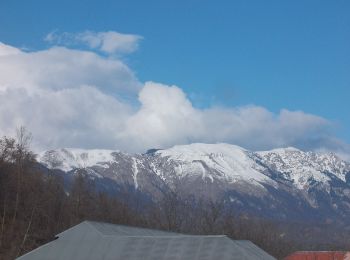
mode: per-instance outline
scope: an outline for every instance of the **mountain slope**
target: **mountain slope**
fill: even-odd
[[[145,154],[129,154],[118,151],[102,150],[61,149],[45,152],[39,155],[38,161],[47,167],[53,169],[59,169],[71,177],[79,169],[84,169],[87,175],[98,183],[102,183],[107,190],[108,183],[125,186],[143,193],[147,194],[157,200],[168,190],[173,190],[182,196],[193,195],[198,198],[202,198],[214,200],[220,199],[236,210],[276,218],[311,219],[346,221],[346,217],[350,212],[350,164],[342,160],[333,154],[319,154],[312,152],[306,152],[293,148],[286,148],[260,152],[252,152],[237,146],[226,144],[192,144],[177,146],[163,150],[153,150]]]

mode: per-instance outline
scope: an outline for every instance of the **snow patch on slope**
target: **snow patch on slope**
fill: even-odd
[[[38,161],[44,164],[49,168],[54,169],[59,169],[63,171],[70,171],[74,169],[91,167],[93,166],[108,167],[108,163],[114,162],[114,158],[112,153],[117,151],[110,150],[94,149],[90,150],[67,148],[62,149],[46,151],[38,155]]]
[[[182,174],[190,174],[194,172],[201,173],[205,177],[209,177],[213,182],[213,175],[207,176],[205,166],[217,173],[217,178],[222,178],[231,182],[235,182],[239,180],[252,181],[256,184],[260,182],[272,181],[269,177],[258,171],[263,170],[261,166],[256,163],[251,157],[250,152],[238,146],[227,144],[210,144],[194,143],[196,144],[174,146],[173,148],[157,151],[156,153],[163,157],[167,157],[171,160],[176,161],[179,169],[176,171]]]
[[[335,177],[344,182],[346,182],[346,173],[350,171],[350,165],[333,154],[320,154],[312,152],[304,152],[295,148],[290,147],[277,149],[269,151],[256,152],[261,158],[263,163],[269,166],[270,168],[283,173],[285,178],[292,180],[295,186],[300,189],[305,189],[311,181],[315,181],[323,183],[327,185],[330,180],[331,180],[327,173],[331,173]]]
[[[133,173],[133,177],[135,188],[136,189],[138,189],[137,174],[138,176],[139,169],[138,171],[137,160],[135,158],[131,158],[133,159],[132,169]]]

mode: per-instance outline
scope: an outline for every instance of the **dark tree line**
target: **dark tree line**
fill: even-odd
[[[342,233],[340,240],[345,242],[325,245],[307,244],[298,237],[300,225],[290,226],[284,223],[280,225],[272,221],[259,219],[232,212],[221,202],[216,202],[196,200],[192,197],[184,197],[174,191],[167,192],[159,202],[149,204],[136,202],[137,196],[126,189],[124,194],[116,196],[96,190],[92,181],[86,177],[83,170],[76,173],[74,180],[68,188],[61,177],[40,167],[35,160],[35,156],[29,147],[31,136],[27,134],[24,128],[19,128],[17,138],[4,137],[0,139],[0,259],[13,259],[37,247],[54,239],[55,235],[74,225],[86,220],[93,220],[128,225],[139,226],[193,234],[225,234],[234,239],[245,239],[250,240],[274,256],[281,258],[294,251],[305,249],[346,249],[346,241],[350,241],[348,234]],[[307,234],[312,237],[314,229]],[[294,231],[294,239],[290,238]]]

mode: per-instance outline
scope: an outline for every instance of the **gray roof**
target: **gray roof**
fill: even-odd
[[[186,235],[162,231],[96,222],[85,221],[59,234],[57,239],[50,242],[18,258],[22,260],[94,260],[98,259],[109,260],[127,259],[134,260],[138,259],[147,260],[206,260],[213,259],[218,260],[235,259],[243,260],[247,259],[252,260],[270,260],[275,259],[264,251],[249,241],[242,241],[232,240],[223,235],[215,236],[202,236]]]

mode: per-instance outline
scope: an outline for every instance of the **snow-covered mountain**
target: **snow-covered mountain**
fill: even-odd
[[[350,163],[344,161],[333,154],[323,154],[302,151],[295,148],[285,148],[268,151],[255,152],[249,151],[238,146],[226,144],[199,144],[181,145],[163,150],[152,150],[144,154],[129,154],[118,151],[102,150],[61,149],[42,152],[38,157],[38,161],[48,168],[62,171],[71,177],[79,169],[84,169],[88,176],[106,187],[106,183],[110,183],[131,188],[150,195],[155,198],[159,198],[167,189],[174,190],[182,195],[192,195],[203,198],[215,200],[223,200],[237,210],[281,218],[313,218],[317,216],[321,219],[345,219],[350,213]]]

